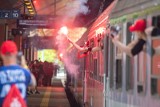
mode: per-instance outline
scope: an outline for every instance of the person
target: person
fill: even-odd
[[[145,49],[145,46],[144,46],[146,42],[146,36],[147,36],[145,32],[146,27],[146,23],[145,20],[141,19],[138,20],[134,23],[136,24],[131,25],[129,28],[130,31],[135,33],[135,34],[137,37],[138,38],[132,41],[127,45],[125,45],[119,41],[119,34],[115,35],[111,37],[112,39],[113,44],[119,48],[129,56],[132,57],[136,55],[141,52],[141,51]]]
[[[34,76],[35,78],[35,80],[37,84],[35,87],[28,87],[27,91],[27,95],[34,94],[40,94],[40,92],[39,92],[37,87],[38,85],[38,80],[37,75],[38,77],[38,71],[37,73],[38,68],[36,68],[36,64],[33,63],[36,61],[30,61],[32,62],[28,65],[30,70]]]
[[[30,71],[24,68],[17,64],[17,56],[18,50],[16,45],[15,42],[11,41],[8,40],[8,41],[3,42],[1,46],[0,51],[1,57],[3,61],[3,65],[4,66],[0,67],[0,107],[2,106],[4,100],[8,93],[11,88],[12,85],[16,85],[16,86],[19,90],[21,93],[22,98],[26,101],[26,90],[29,85],[34,86],[36,85],[36,83],[34,79],[32,77]]]
[[[78,58],[81,58],[87,55],[88,52],[95,52],[103,50],[103,46],[102,42],[100,46],[92,47],[90,46],[89,41],[84,43],[86,44],[82,47],[77,44],[74,42],[68,37],[67,36],[68,41],[77,49],[78,49]],[[101,42],[100,38],[99,40],[98,38],[98,42]],[[83,54],[79,54],[82,52],[83,52]]]
[[[29,66],[28,68],[25,58],[22,53],[23,52],[19,52],[17,56],[17,63],[22,67],[28,70],[29,70]],[[33,93],[31,89],[34,88],[35,88],[36,91],[37,87],[36,89],[37,86],[32,87],[34,86],[30,86],[28,87],[27,88],[27,95],[33,94]],[[32,81],[33,79],[36,85],[37,83],[35,76],[34,76],[32,72],[31,75]]]
[[[138,38],[134,40],[127,45],[127,46],[123,44],[118,40],[119,38],[119,34],[113,37],[114,36],[111,36],[112,40],[113,43],[124,52],[129,56],[132,57],[138,54],[142,51],[148,52],[146,50],[146,45],[147,37],[150,36],[151,38],[154,37],[160,36],[160,30],[159,28],[154,26],[146,27],[146,21],[144,19],[140,19],[138,20],[137,20],[134,24],[129,27],[130,32],[134,32],[137,37]],[[148,45],[147,45],[151,50],[151,56],[155,55],[159,55],[160,53],[160,47],[153,48],[152,46]]]
[[[152,37],[150,38],[155,37],[160,37],[160,28],[153,26],[151,26],[145,29],[146,36],[147,35]],[[156,47],[154,49],[154,55],[160,55],[160,46]]]

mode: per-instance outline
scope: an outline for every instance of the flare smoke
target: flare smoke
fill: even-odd
[[[66,15],[66,16],[71,17],[73,17],[81,13],[83,14],[87,14],[89,11],[88,5],[87,7],[86,4],[88,0],[75,0],[71,2],[66,5],[65,9],[66,13],[65,11]]]
[[[58,51],[63,54],[63,58],[62,59],[64,63],[66,68],[70,74],[77,76],[77,73],[79,72],[77,72],[79,67],[77,66],[79,65],[74,64],[72,55],[67,55],[66,49],[68,48],[68,41],[67,43],[66,38],[67,34],[64,33],[62,29],[60,29],[56,38],[57,42],[56,43],[58,47]]]

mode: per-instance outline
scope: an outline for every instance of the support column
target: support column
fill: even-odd
[[[5,40],[5,24],[0,24],[0,47],[1,45]]]
[[[16,36],[15,35],[14,40],[17,46],[19,51],[22,51],[22,36]]]

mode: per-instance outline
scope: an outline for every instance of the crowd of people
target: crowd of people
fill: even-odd
[[[32,72],[36,79],[37,85],[37,86],[41,87],[42,86],[51,86],[51,80],[53,76],[56,76],[57,72],[57,71],[59,68],[59,66],[57,65],[53,65],[55,64],[45,61],[44,62],[37,60],[33,60],[35,61],[27,61],[27,64],[31,72]],[[28,88],[28,92],[26,93],[29,95],[34,93],[38,94],[40,93],[37,89],[37,87],[34,88],[36,89]]]

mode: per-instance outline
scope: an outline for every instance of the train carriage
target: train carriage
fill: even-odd
[[[159,67],[160,56],[151,56],[151,49],[148,45],[151,44],[153,48],[160,46],[160,37],[152,37],[148,36],[147,44],[147,52],[142,52],[138,55],[132,58],[129,57],[115,47],[110,48],[109,53],[109,57],[111,57],[109,62],[114,62],[110,64],[109,63],[109,67],[108,71],[110,72],[108,78],[109,76],[110,82],[110,89],[108,101],[109,105],[107,106],[116,107],[125,107],[129,106],[134,107],[149,107],[151,106],[158,107],[160,106],[159,97],[160,93],[159,69],[158,65]],[[123,0],[119,0],[115,8],[110,16],[111,18],[110,23],[111,21],[112,25],[117,25],[121,26],[121,32],[122,34],[120,38],[123,43],[127,45],[131,40],[135,39],[135,37],[133,33],[129,32],[129,26],[134,23],[137,19],[145,19],[147,24],[147,27],[154,26],[159,27],[159,23],[160,19],[159,20],[160,12],[159,13],[160,5],[160,1],[154,0],[145,0],[137,1]]]
[[[90,47],[100,46],[102,41],[104,44],[104,48],[102,51],[94,52],[89,52],[82,62],[85,68],[84,69],[83,86],[83,102],[85,107],[152,107],[160,107],[160,57],[159,55],[155,56],[151,56],[152,51],[148,44],[149,44],[154,48],[160,45],[160,37],[153,37],[147,36],[147,52],[142,52],[134,57],[129,57],[124,53],[112,44],[111,40],[106,34],[111,32],[104,33],[109,22],[112,25],[120,26],[121,30],[121,34],[120,39],[121,42],[127,45],[132,40],[136,39],[133,32],[132,34],[127,28],[134,23],[137,19],[145,19],[147,23],[147,27],[153,26],[160,27],[160,1],[158,0],[115,0],[97,19],[92,25],[87,34],[89,43],[90,43]]]

